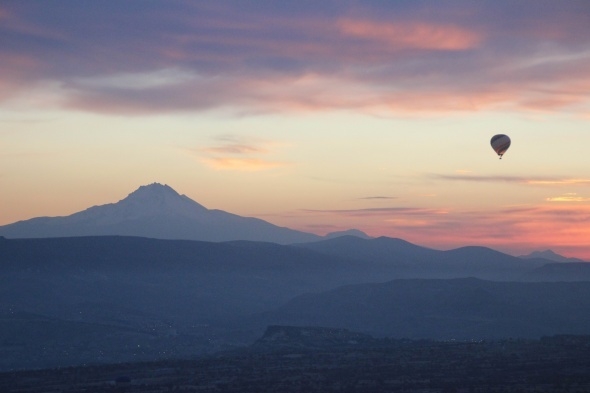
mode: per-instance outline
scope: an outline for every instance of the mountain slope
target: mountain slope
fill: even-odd
[[[316,235],[280,227],[256,218],[243,217],[220,210],[210,210],[184,195],[180,195],[169,186],[156,183],[142,186],[124,199],[116,203],[95,206],[69,216],[61,217],[41,217],[6,225],[0,227],[0,235],[9,238],[28,238],[117,235],[149,237],[163,239],[177,239],[213,241],[247,240],[272,242],[282,244],[316,241],[322,238]]]
[[[13,306],[27,312],[63,317],[76,314],[84,304],[100,302],[117,304],[147,312],[163,314],[170,319],[181,318],[203,323],[210,320],[263,311],[276,306],[301,293],[324,290],[347,284],[394,278],[394,271],[373,267],[354,261],[323,255],[310,250],[264,242],[210,242],[154,239],[134,237],[102,236],[32,239],[0,239],[0,311],[5,311]]]
[[[519,280],[522,275],[547,263],[545,259],[523,259],[511,256],[488,248],[471,246],[445,251],[436,250],[418,246],[401,239],[382,237],[371,239],[365,239],[348,236],[343,237],[296,245],[297,246],[335,257],[352,259],[370,265],[378,265],[396,267],[396,278],[443,278],[474,277],[495,280]]]
[[[23,362],[41,352],[48,358],[46,366],[66,365],[59,360],[62,347],[69,347],[67,358],[73,361],[85,359],[88,342],[97,351],[111,353],[113,361],[128,361],[129,348],[114,348],[127,342],[129,334],[137,345],[157,358],[161,347],[169,354],[172,347],[189,345],[193,353],[213,351],[235,343],[244,344],[260,334],[268,324],[293,324],[359,327],[384,333],[440,337],[439,332],[470,334],[491,332],[515,336],[523,330],[508,330],[493,319],[500,315],[514,326],[531,327],[524,323],[530,318],[547,332],[578,324],[590,313],[573,308],[590,298],[583,288],[590,283],[576,283],[581,287],[564,287],[547,298],[540,294],[521,296],[507,287],[507,291],[442,284],[443,280],[399,280],[394,292],[384,284],[359,284],[389,281],[409,274],[439,276],[468,277],[475,269],[484,277],[496,275],[495,264],[504,269],[514,268],[518,272],[537,260],[513,262],[508,256],[485,248],[474,247],[448,251],[427,250],[397,239],[362,240],[354,237],[328,240],[323,246],[355,242],[369,253],[368,258],[337,256],[299,246],[249,241],[209,242],[114,236],[30,239],[0,239],[0,332],[0,352],[7,354],[16,349]],[[543,313],[529,315],[514,307],[512,298],[523,298]],[[545,299],[549,305],[559,303],[557,317],[553,322],[552,310],[535,301]],[[383,259],[374,258],[380,253],[371,253],[371,244],[384,248]],[[261,319],[252,316],[278,308],[279,313]],[[577,321],[563,320],[561,312],[569,309]],[[306,293],[286,306],[281,306],[295,297]],[[186,350],[175,349],[175,354],[185,354]],[[438,268],[430,272],[424,269],[429,266]],[[396,257],[397,250],[406,256]],[[572,295],[563,301],[563,294]],[[497,297],[504,292],[508,298]],[[422,268],[411,270],[414,264]]]
[[[347,329],[377,335],[404,338],[465,339],[478,339],[508,337],[540,337],[544,335],[567,334],[590,334],[590,282],[567,283],[563,282],[543,283],[495,282],[469,278],[445,280],[397,280],[380,284],[365,284],[346,286],[322,293],[299,296],[277,310],[259,317],[259,325],[272,325],[323,326]]]
[[[590,263],[586,262],[560,262],[556,263],[550,263],[542,266],[528,273],[522,277],[523,280],[528,281],[535,281],[539,282],[544,281],[563,281],[567,282],[582,281],[590,281]]]

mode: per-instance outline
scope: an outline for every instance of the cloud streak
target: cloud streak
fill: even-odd
[[[427,177],[437,180],[462,181],[469,182],[496,183],[500,182],[505,183],[511,183],[536,186],[558,187],[563,186],[590,186],[590,179],[582,178],[552,177],[533,177],[511,176],[460,175],[431,174]]]
[[[580,196],[576,193],[568,193],[563,195],[555,197],[550,197],[546,199],[549,202],[590,202],[590,197],[584,197]]]
[[[362,197],[357,199],[360,200],[378,201],[382,200],[390,200],[397,199],[397,197],[385,196],[366,196],[368,197]]]
[[[211,168],[218,170],[226,170],[250,172],[262,171],[278,167],[285,166],[285,164],[281,162],[276,162],[253,158],[243,158],[221,157],[215,157],[211,158],[202,158],[201,161]]]
[[[392,215],[390,214],[409,216],[428,216],[438,214],[447,214],[445,210],[432,209],[428,208],[408,207],[384,207],[380,208],[345,209],[327,209],[323,210],[311,209],[300,210],[305,213],[351,216],[359,217],[376,216],[384,217],[386,215]]]
[[[417,49],[450,51],[472,49],[482,40],[478,33],[452,25],[448,25],[421,23],[386,23],[369,20],[342,19],[336,23],[343,35],[362,39],[371,43],[379,43],[387,50],[402,50]]]

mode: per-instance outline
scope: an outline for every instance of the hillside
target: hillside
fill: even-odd
[[[501,277],[507,279],[536,271],[538,260],[521,260],[484,248],[474,247],[448,251],[428,250],[397,239],[364,239],[342,237],[315,244],[293,246],[251,241],[209,242],[112,236],[30,239],[0,239],[0,344],[5,366],[27,367],[33,364],[51,366],[78,364],[94,359],[99,362],[159,359],[218,351],[250,343],[270,325],[284,324],[317,325],[351,329],[382,335],[432,337],[477,336],[490,334],[524,336],[563,331],[563,327],[580,326],[579,332],[585,332],[586,309],[571,307],[584,304],[586,283],[577,283],[578,287],[539,286],[547,289],[547,293],[526,293],[522,298],[555,306],[546,308],[539,303],[527,314],[523,304],[503,299],[500,285],[507,285],[505,293],[518,298],[521,288],[532,288],[523,283],[496,283],[478,280],[431,280],[437,278],[465,278],[473,275],[486,280]],[[314,248],[354,242],[364,253],[349,256]],[[566,310],[571,310],[573,320],[563,319]],[[475,283],[484,283],[485,288],[471,288]],[[413,280],[398,280],[410,276]]]
[[[256,322],[262,325],[277,324],[281,325],[320,326],[349,329],[374,335],[401,338],[421,338],[471,340],[512,337],[538,338],[545,335],[564,334],[590,334],[590,282],[523,283],[519,282],[494,282],[470,278],[443,280],[396,280],[385,283],[344,286],[327,292],[299,296],[276,310],[259,316]]]

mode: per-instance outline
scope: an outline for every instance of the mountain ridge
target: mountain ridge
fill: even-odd
[[[330,233],[323,237],[315,234],[279,226],[255,217],[245,217],[218,209],[209,209],[183,194],[180,194],[166,184],[152,183],[140,187],[118,202],[92,206],[84,210],[66,216],[46,217],[37,217],[0,226],[0,235],[9,238],[31,238],[89,236],[135,236],[162,239],[172,239],[222,242],[238,240],[271,242],[281,244],[289,244],[310,242],[347,235],[369,238],[365,233],[356,229]]]
[[[181,195],[169,186],[155,183],[140,187],[118,202],[94,206],[67,216],[53,217],[38,217],[0,226],[0,235],[9,238],[30,238],[84,236],[98,236],[113,235],[149,237],[153,238],[210,241],[225,241],[238,240],[267,241],[282,244],[320,240],[320,236],[275,225],[257,218],[242,216],[216,209],[208,209],[185,195]]]
[[[524,255],[520,255],[519,258],[526,259],[539,258],[544,259],[555,262],[586,262],[583,260],[578,258],[566,257],[562,255],[558,254],[548,248],[547,250],[541,251],[534,251],[528,254]]]

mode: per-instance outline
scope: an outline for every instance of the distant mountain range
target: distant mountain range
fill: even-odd
[[[590,264],[565,258],[549,251],[516,258],[485,247],[466,247],[443,251],[418,246],[403,240],[385,237],[371,238],[357,230],[336,232],[323,237],[276,226],[265,221],[208,209],[166,185],[156,184],[141,187],[117,203],[93,207],[66,217],[43,217],[0,226],[0,369],[55,366],[160,359],[164,357],[188,357],[251,343],[269,325],[322,326],[400,338],[470,339],[512,337],[537,337],[554,334],[590,334]],[[348,336],[338,330],[304,330],[308,334],[348,341]],[[282,328],[265,337],[274,340],[286,332]]]
[[[366,266],[394,269],[396,278],[442,278],[475,277],[484,279],[505,281],[510,280],[521,280],[535,269],[552,262],[541,258],[522,259],[512,256],[484,247],[471,246],[445,251],[436,250],[418,246],[401,239],[382,237],[371,239],[363,239],[356,237],[345,236],[326,240],[294,245],[327,255],[340,258],[354,260]]]
[[[573,258],[565,257],[556,253],[551,250],[545,250],[543,251],[535,251],[529,254],[520,256],[520,258],[527,259],[540,258],[556,262],[585,262],[582,260],[577,258]]]
[[[83,211],[62,217],[40,217],[0,226],[0,235],[9,238],[30,238],[115,235],[148,237],[162,239],[180,239],[218,242],[236,240],[264,241],[285,244],[314,241],[324,239],[320,236],[277,226],[260,219],[240,216],[220,210],[206,208],[185,195],[181,195],[167,185],[154,183],[140,187],[119,202],[91,207]],[[327,238],[344,235],[353,235],[368,238],[362,231],[351,230],[339,233],[327,234]]]
[[[344,237],[352,237],[367,240],[372,238],[360,230],[355,229],[333,232],[323,236],[279,226],[257,218],[241,216],[216,209],[208,209],[185,195],[181,195],[169,186],[155,183],[140,187],[119,202],[95,206],[68,216],[52,217],[39,217],[0,226],[0,235],[9,238],[35,238],[97,236],[134,236],[161,239],[221,242],[239,240],[270,242],[280,244],[308,243]],[[334,247],[337,255],[350,257],[361,255],[367,256],[365,249],[355,247],[360,244],[353,239],[348,242],[331,243],[318,245],[320,249]],[[580,259],[564,257],[549,250],[532,252],[518,257],[524,259],[540,259],[556,262],[584,262]],[[394,250],[398,259],[405,256],[403,249],[398,247]],[[372,251],[388,254],[388,250],[379,249],[378,242],[371,245],[377,249]],[[424,248],[419,252],[424,255],[436,250]],[[413,253],[417,250],[417,246],[412,245]]]
[[[522,259],[481,247],[466,247],[448,251],[440,251],[417,246],[400,239],[385,238],[367,239],[349,236],[293,245],[246,241],[210,242],[118,236],[0,239],[0,354],[0,370],[12,367],[52,367],[84,363],[159,359],[163,356],[182,357],[248,344],[261,335],[267,325],[321,325],[395,337],[462,338],[491,337],[536,337],[540,334],[575,333],[590,334],[589,310],[590,263],[553,263],[544,259]]]

